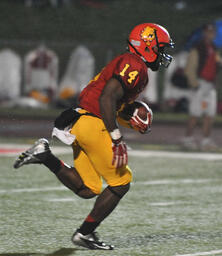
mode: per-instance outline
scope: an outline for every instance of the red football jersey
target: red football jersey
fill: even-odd
[[[132,53],[127,52],[115,58],[87,85],[81,93],[79,99],[80,104],[78,105],[82,108],[94,114],[99,117],[101,117],[100,113],[99,100],[102,91],[108,80],[112,78],[116,78],[121,83],[124,90],[124,95],[118,103],[118,108],[124,103],[128,103],[131,101],[135,100],[138,96],[144,89],[148,82],[147,67],[143,61],[140,57]]]

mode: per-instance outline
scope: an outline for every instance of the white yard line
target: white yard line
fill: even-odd
[[[214,181],[218,181],[218,179],[186,179],[164,179],[162,180],[158,180],[142,181],[138,181],[131,184],[136,185],[138,184],[141,185],[160,185],[177,184],[191,184],[206,183]]]
[[[64,186],[60,186],[56,187],[50,187],[34,188],[28,188],[14,189],[10,189],[0,190],[0,194],[7,194],[16,193],[33,192],[39,192],[56,191],[64,191],[69,189]]]
[[[152,203],[148,203],[148,205],[153,206],[169,206],[173,205],[184,204],[184,202],[154,202]]]
[[[213,256],[214,255],[221,254],[222,252],[222,250],[212,250],[214,251],[202,252],[198,252],[191,254],[178,254],[174,256],[204,256],[209,255]]]
[[[44,199],[45,201],[52,202],[71,202],[76,201],[79,199],[74,197],[72,198],[48,198]],[[184,202],[151,202],[153,203],[148,203],[148,205],[153,206],[171,206],[180,204],[184,204]]]
[[[167,179],[165,180],[157,180],[145,181],[141,181],[133,182],[132,185],[164,185],[171,184],[175,185],[180,184],[206,183],[211,182],[218,181],[218,179],[178,179],[172,180]],[[38,192],[57,191],[65,191],[69,189],[64,186],[59,186],[55,187],[50,187],[32,188],[28,188],[8,189],[2,189],[0,190],[0,194],[22,193]],[[105,182],[103,187],[107,186],[106,185]]]
[[[45,201],[52,202],[71,202],[76,201],[79,199],[77,198],[73,198],[75,197],[71,198],[51,198],[45,199]]]
[[[163,157],[167,158],[188,159],[196,159],[213,161],[216,160],[222,160],[222,154],[218,153],[212,153],[190,152],[172,152],[162,151],[140,150],[129,150],[128,153],[130,156],[143,157],[141,158],[152,157]],[[1,151],[0,156],[14,157],[18,156],[18,154],[24,151],[28,148],[30,147],[30,145],[22,144],[0,144],[0,149],[7,149],[10,151],[8,152],[2,152]],[[53,153],[58,154],[72,154],[72,150],[71,147],[67,146],[64,147],[60,146],[52,146],[51,148]],[[14,150],[11,153],[10,150]]]

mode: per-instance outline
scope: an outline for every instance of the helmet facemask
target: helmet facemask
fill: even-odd
[[[159,62],[160,66],[164,66],[164,68],[168,68],[168,67],[170,64],[173,58],[172,56],[164,52],[166,47],[169,47],[174,48],[174,44],[170,38],[170,43],[168,44],[164,43],[159,43],[156,30],[155,31],[156,47],[153,47],[153,51],[157,54],[158,58],[157,58]],[[161,44],[161,46],[159,45]]]
[[[161,53],[159,54],[161,57],[160,61],[160,65],[164,66],[164,68],[168,68],[168,67],[170,64],[173,58],[172,56],[163,52],[159,52]]]
[[[159,47],[158,51],[156,48],[158,47],[154,47],[153,50],[156,53],[157,57],[155,61],[150,63],[148,61],[147,63],[148,67],[149,65],[152,70],[153,70],[152,67],[159,66],[157,67],[162,66],[167,69],[170,64],[173,58],[173,57],[165,52],[165,47],[166,47],[168,46],[163,47]]]

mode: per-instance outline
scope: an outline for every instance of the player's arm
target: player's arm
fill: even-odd
[[[121,83],[116,79],[115,78],[111,78],[107,83],[103,90],[99,100],[100,108],[100,113],[107,129],[110,134],[113,143],[112,147],[113,151],[113,159],[112,164],[119,168],[127,164],[127,152],[125,143],[122,140],[122,136],[118,128],[118,126],[116,122],[116,114],[117,102],[123,97],[124,93]]]
[[[198,67],[198,60],[199,58],[198,53],[196,49],[192,49],[189,54],[188,57],[186,65],[184,70],[191,88],[196,89],[198,89],[199,84],[198,83],[198,75],[197,77],[198,71],[197,73]]]
[[[122,98],[122,97],[124,93],[121,83],[116,79],[115,78],[111,78],[107,83],[103,90],[99,100],[100,106],[100,112],[105,125],[108,131],[111,132],[116,129],[118,129],[118,127],[116,121],[116,113],[117,101]]]
[[[221,68],[222,64],[222,56],[221,56],[219,51],[216,51],[216,61],[217,63]]]

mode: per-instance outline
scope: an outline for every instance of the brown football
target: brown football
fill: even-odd
[[[145,121],[146,119],[147,121],[147,115],[148,111],[147,110],[144,106],[140,106],[138,109],[138,113],[137,114],[141,119]]]

